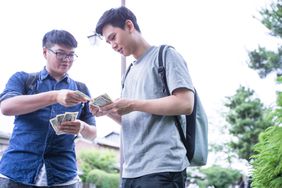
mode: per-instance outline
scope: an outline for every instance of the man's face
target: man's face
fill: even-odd
[[[115,27],[111,25],[105,25],[103,29],[103,35],[106,41],[106,42],[110,44],[114,50],[118,52],[124,56],[128,56],[132,54],[130,45],[131,45],[130,39],[131,37],[130,32],[127,26],[126,26],[124,30],[118,27]]]
[[[43,51],[45,57],[47,61],[47,63],[46,67],[49,73],[51,73],[51,75],[57,76],[61,76],[65,74],[71,67],[73,62],[76,57],[75,53],[73,48],[69,48],[59,45],[54,45],[53,47],[49,48],[44,48]]]

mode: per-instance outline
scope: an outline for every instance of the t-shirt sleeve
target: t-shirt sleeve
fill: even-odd
[[[186,89],[194,91],[194,89],[191,77],[189,72],[188,67],[186,62],[180,53],[179,53],[173,48],[168,48],[167,47],[165,56],[166,60],[165,62],[166,72],[167,81],[170,92],[171,93],[175,90],[181,88],[186,88]]]

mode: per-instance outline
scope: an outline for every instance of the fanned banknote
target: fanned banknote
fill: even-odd
[[[98,106],[96,107],[101,107],[109,104],[113,102],[109,96],[109,95],[105,93],[106,94],[103,94],[97,97],[92,99],[91,101],[91,105]]]
[[[59,114],[55,117],[49,120],[50,123],[52,127],[57,135],[66,134],[68,134],[64,132],[60,130],[59,131],[59,126],[60,126],[62,122],[69,121],[73,121],[77,118],[78,112],[66,112],[63,114]]]
[[[88,101],[92,100],[91,99],[91,98],[82,92],[78,90],[76,90],[75,93],[80,96],[87,100]]]

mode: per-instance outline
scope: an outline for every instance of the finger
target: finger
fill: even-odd
[[[90,105],[90,109],[92,112],[96,112],[99,111],[99,108],[95,107],[92,105]]]
[[[90,103],[89,107],[90,107],[91,110],[96,111],[97,109],[97,112],[100,108],[99,107],[94,105]]]
[[[76,93],[73,99],[77,102],[83,102],[84,103],[88,101],[87,99],[79,95],[76,95]]]
[[[106,111],[98,111],[95,116],[97,117],[106,115],[108,112]]]
[[[101,112],[100,108],[93,108],[89,110],[91,111],[93,115],[97,115],[98,113],[102,114],[99,112]]]
[[[78,131],[78,127],[77,126],[69,125],[64,125],[62,126],[61,126],[60,130],[64,132],[71,133],[72,134],[76,134]]]
[[[112,103],[107,105],[106,105],[102,107],[100,107],[100,111],[107,111],[111,110],[114,106],[114,103]]]

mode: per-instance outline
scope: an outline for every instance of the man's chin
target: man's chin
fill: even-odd
[[[65,73],[71,68],[69,67],[62,67],[58,70],[60,71],[58,72]]]
[[[131,55],[126,53],[125,53],[121,52],[120,54],[125,57],[127,57]]]

